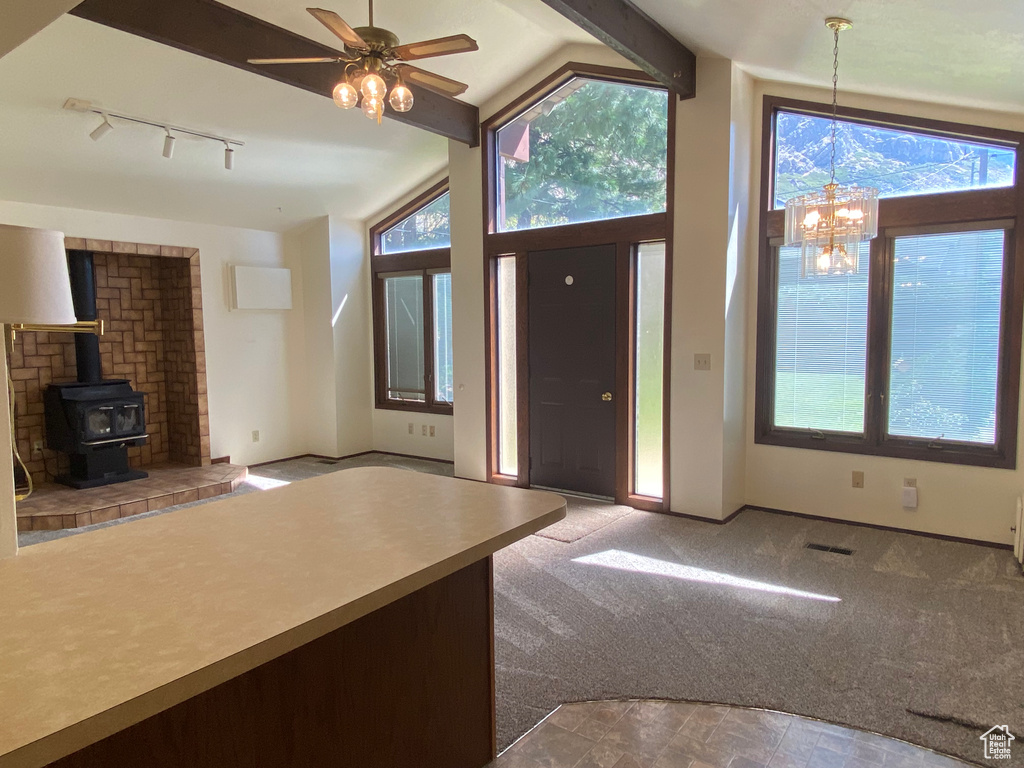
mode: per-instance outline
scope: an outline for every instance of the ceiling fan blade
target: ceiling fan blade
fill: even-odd
[[[394,48],[394,53],[399,58],[407,61],[479,50],[475,40],[464,34],[450,36],[402,45]]]
[[[308,57],[304,58],[270,58],[248,59],[247,62],[251,64],[286,64],[309,63],[335,63],[345,61],[351,61],[351,59],[339,57]]]
[[[460,95],[467,90],[468,85],[409,65],[400,65],[403,77],[408,81],[424,87],[443,95],[452,97]]]
[[[369,47],[362,37],[337,14],[332,11],[316,8],[307,8],[307,11],[344,42],[348,47],[365,50]]]

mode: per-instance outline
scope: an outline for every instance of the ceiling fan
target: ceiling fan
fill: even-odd
[[[345,78],[334,87],[333,96],[335,103],[346,110],[359,105],[366,116],[380,123],[383,115],[385,96],[394,111],[407,112],[413,107],[414,96],[404,82],[411,82],[448,97],[459,96],[469,87],[465,84],[412,66],[408,61],[478,50],[476,41],[464,34],[400,45],[398,37],[390,31],[373,25],[373,0],[369,0],[369,26],[353,28],[335,12],[318,8],[306,8],[309,13],[344,42],[344,55],[329,57],[291,58],[257,58],[247,60],[251,64],[263,65],[313,63],[345,63]],[[394,84],[388,97],[388,80]]]

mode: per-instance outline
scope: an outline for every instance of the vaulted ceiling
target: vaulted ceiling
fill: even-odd
[[[63,16],[0,59],[0,199],[120,212],[281,231],[325,212],[362,219],[446,165],[447,140],[389,120],[379,127],[357,112],[340,112],[328,99],[78,18]],[[697,53],[729,57],[760,78],[824,85],[829,81],[831,40],[822,20],[829,15],[848,15],[856,27],[841,38],[841,89],[986,107],[1024,114],[1024,14],[1009,14],[1003,0],[913,0],[897,3],[880,0],[813,0],[637,0],[637,5]],[[463,100],[479,106],[562,46],[594,40],[538,0],[376,0],[375,21],[410,42],[464,31],[479,41],[479,52],[431,60],[430,69],[471,85]],[[161,157],[162,131],[120,123],[99,143],[88,139],[97,118],[60,109],[66,97],[88,99],[107,108],[243,139],[233,172],[224,170],[222,145],[180,137],[173,160]],[[330,46],[337,40],[305,12],[305,0],[229,0],[228,5]],[[366,23],[364,0],[322,0],[356,26]]]

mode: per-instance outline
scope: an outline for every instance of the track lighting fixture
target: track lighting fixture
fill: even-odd
[[[164,158],[170,159],[173,157],[174,147],[176,139],[166,128],[167,132],[164,140],[163,151],[162,153]]]
[[[107,114],[101,112],[103,119],[100,125],[95,128],[90,134],[90,138],[94,141],[98,141],[108,134],[114,128],[110,122]]]
[[[63,106],[69,110],[100,115],[104,119],[89,135],[94,141],[98,141],[113,130],[111,118],[159,128],[165,132],[162,153],[163,157],[169,159],[173,158],[177,134],[183,134],[222,143],[225,147],[224,166],[228,171],[233,169],[233,156],[236,148],[244,146],[245,142],[235,139],[221,136],[182,126],[165,123],[99,108],[87,100],[68,98]]]

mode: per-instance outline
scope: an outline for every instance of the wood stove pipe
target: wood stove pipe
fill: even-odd
[[[80,321],[97,321],[96,291],[93,254],[89,251],[75,250],[67,251],[72,297],[76,318]],[[103,381],[98,336],[92,333],[75,333],[77,376],[79,382],[92,383]]]

